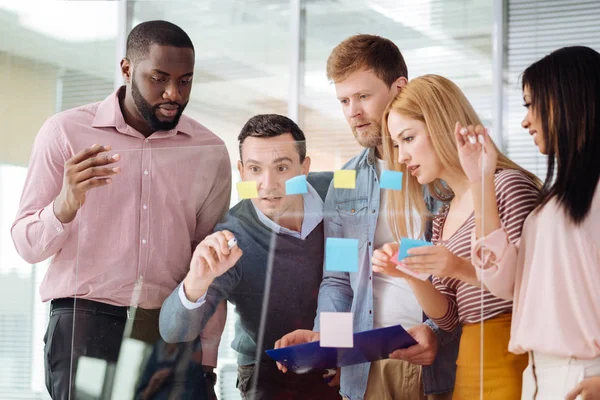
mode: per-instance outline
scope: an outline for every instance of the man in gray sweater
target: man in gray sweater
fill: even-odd
[[[320,373],[284,374],[278,371],[274,362],[263,355],[265,350],[274,347],[275,341],[288,332],[301,328],[310,329],[313,324],[321,280],[324,249],[323,218],[323,201],[332,177],[331,172],[308,174],[311,159],[306,156],[305,135],[293,121],[281,115],[258,115],[248,121],[239,135],[240,157],[238,168],[243,181],[256,181],[258,198],[243,200],[230,210],[224,221],[216,226],[214,232],[198,245],[190,265],[190,270],[183,282],[164,302],[160,317],[160,333],[167,342],[190,341],[197,337],[221,301],[228,300],[234,305],[239,316],[232,346],[238,353],[238,387],[244,399],[340,399],[336,388],[328,386]],[[286,195],[286,181],[300,175],[307,175],[306,194]],[[228,245],[234,237],[238,245]]]

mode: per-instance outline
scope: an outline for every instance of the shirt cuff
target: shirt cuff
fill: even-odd
[[[442,347],[453,341],[460,336],[461,330],[459,325],[453,331],[449,332],[450,331],[445,331],[437,326],[433,320],[428,319],[423,323],[431,329],[432,329],[436,336],[439,344]]]
[[[503,226],[488,235],[477,240],[475,237],[475,228],[472,232],[472,243],[473,243],[471,256],[473,265],[478,269],[481,268],[488,268],[496,265],[496,261],[502,259],[503,256],[509,244],[507,235]]]
[[[72,222],[64,224],[57,218],[54,212],[54,206],[55,200],[47,206],[41,210],[39,218],[43,223],[44,227],[46,228],[46,232],[50,233],[54,237],[58,237],[64,235],[68,235],[72,226]]]
[[[206,301],[206,293],[202,296],[195,302],[192,302],[189,300],[187,298],[184,291],[184,284],[182,281],[182,283],[179,287],[178,291],[180,299],[182,303],[185,308],[191,310],[196,309],[202,306]]]

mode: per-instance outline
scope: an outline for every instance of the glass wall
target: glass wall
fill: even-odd
[[[506,106],[505,118],[507,122],[504,134],[507,154],[521,165],[544,179],[546,174],[547,157],[538,152],[526,130],[520,126],[526,112],[523,106],[521,75],[527,67],[547,54],[561,47],[576,45],[588,46],[598,51],[600,47],[600,33],[596,27],[600,19],[600,3],[564,2],[556,1],[545,3],[538,1],[530,1],[509,0],[507,4],[507,79],[505,87]]]
[[[113,90],[117,28],[117,4],[113,2],[12,1],[2,0],[0,4],[0,14],[2,34],[0,40],[0,80],[5,94],[1,99],[0,160],[0,282],[2,288],[2,304],[0,311],[0,399],[49,399],[44,380],[44,336],[48,322],[49,304],[41,302],[39,288],[48,267],[48,260],[31,266],[18,255],[12,242],[10,229],[16,215],[25,178],[33,140],[44,121],[54,113],[104,98]]]
[[[77,373],[70,378],[80,399],[183,398],[185,390],[211,391],[213,382],[197,338],[178,331],[174,335],[186,344],[168,345],[157,337],[157,306],[176,288],[188,271],[192,248],[180,251],[183,260],[172,269],[153,264],[174,245],[165,239],[182,233],[169,231],[181,220],[162,220],[164,209],[188,211],[199,204],[186,201],[177,202],[174,193],[200,193],[212,168],[196,169],[196,163],[215,159],[211,166],[225,176],[231,172],[231,208],[245,204],[238,183],[262,179],[243,177],[238,169],[239,151],[237,137],[247,120],[258,114],[298,114],[297,122],[305,134],[311,172],[322,173],[322,179],[311,175],[309,181],[315,188],[363,150],[352,135],[333,84],[327,81],[325,69],[328,55],[343,39],[358,33],[376,34],[393,40],[405,57],[411,79],[427,74],[442,75],[460,86],[485,126],[492,125],[492,71],[493,25],[492,2],[481,0],[317,0],[220,0],[126,1],[99,1],[89,2],[0,0],[0,70],[0,82],[5,90],[0,111],[3,127],[0,131],[0,392],[1,399],[49,399],[44,376],[44,337],[49,323],[50,302],[42,302],[40,288],[55,254],[32,266],[16,253],[11,231],[25,181],[33,140],[46,119],[56,113],[107,98],[120,82],[115,77],[124,37],[119,23],[123,18],[134,26],[141,22],[160,19],[176,23],[189,34],[196,49],[192,96],[185,113],[224,140],[224,145],[190,146],[175,150],[161,143],[139,150],[115,146],[109,154],[121,154],[121,164],[136,167],[118,178],[135,189],[138,183],[135,172],[152,178],[169,189],[157,205],[143,201],[143,193],[132,201],[141,217],[129,219],[130,209],[111,210],[106,204],[119,194],[115,188],[93,191],[76,217],[77,233],[69,246],[79,250],[68,263],[75,266],[73,280],[63,284],[79,288],[73,295],[80,299],[97,290],[113,293],[107,304],[129,302],[133,307],[119,323],[125,337],[113,358],[104,361],[100,355],[108,350],[99,348],[77,355]],[[246,283],[251,289],[234,289],[220,311],[224,326],[217,352],[215,395],[220,399],[241,399],[237,385],[256,385],[256,376],[245,370],[246,381],[238,382],[238,366],[257,358],[270,360],[263,352],[274,346],[273,332],[285,325],[312,330],[306,321],[315,317],[318,291],[322,264],[327,255],[325,237],[316,245],[318,256],[280,264],[273,258],[289,244],[271,233],[261,242],[269,257],[259,270],[266,275]],[[335,207],[335,217],[354,229],[352,248],[363,260],[376,248],[368,217],[379,209],[387,192],[382,189],[379,200],[361,195],[356,186],[345,193]],[[508,86],[516,86],[519,70],[554,46],[550,44],[525,55],[520,46],[519,16],[532,10],[516,1],[509,1]],[[508,154],[539,174],[543,163],[533,148],[525,147],[514,137],[516,92],[510,88],[504,120],[508,120]],[[142,242],[126,258],[113,260],[104,274],[93,272],[103,260],[89,256],[97,246],[116,250],[136,234]],[[294,304],[280,304],[276,296],[279,286],[294,288],[294,280],[307,283],[306,299]],[[76,304],[70,333],[77,337],[93,334],[94,328]],[[90,242],[97,222],[114,220],[119,228]],[[254,207],[249,212],[257,218],[255,234],[269,225]],[[285,314],[287,309],[299,310],[307,308],[296,325]],[[163,240],[151,246],[152,252],[143,254],[153,231]],[[304,219],[321,220],[320,212],[304,208]],[[270,145],[256,153],[262,156],[284,151]],[[239,331],[254,328],[258,336],[240,339]],[[101,285],[112,280],[124,285],[112,292]],[[259,350],[241,355],[237,351],[245,345]],[[190,389],[185,382],[192,377],[202,386]],[[217,164],[226,151],[231,161],[226,165]],[[424,224],[433,219],[429,211],[422,211]],[[368,285],[373,275],[368,275],[356,285]],[[287,193],[281,180],[276,194]],[[377,161],[373,152],[368,159],[371,164]],[[327,186],[318,194],[324,199]],[[402,185],[408,185],[407,170]],[[375,304],[383,298],[375,293]],[[585,43],[597,43],[595,36]]]
[[[315,152],[321,157],[318,148],[327,149],[332,143],[341,150],[342,158],[334,161],[336,167],[340,167],[361,149],[350,135],[332,84],[327,81],[325,70],[328,56],[335,46],[351,35],[361,33],[376,34],[393,40],[405,58],[410,78],[428,74],[437,74],[449,78],[461,87],[483,120],[491,123],[491,103],[492,81],[491,77],[492,19],[490,2],[477,0],[462,2],[437,0],[423,1],[348,0],[340,2],[327,1],[319,2],[306,2],[305,70],[303,79],[301,124],[308,134],[309,146],[314,146]],[[323,168],[332,168],[325,163]]]

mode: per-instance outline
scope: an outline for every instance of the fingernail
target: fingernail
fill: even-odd
[[[114,167],[116,168],[112,168],[112,171],[116,173],[118,173],[122,170],[121,169],[120,167]]]
[[[465,128],[461,128],[460,133],[464,135],[465,134],[467,133],[467,129]]]
[[[118,154],[116,154],[112,156],[113,161],[114,160],[118,160],[120,159],[120,155]]]
[[[472,144],[476,144],[477,142],[476,138],[473,136],[469,135],[468,138],[469,142]]]
[[[111,184],[112,183],[112,179],[108,178],[107,181],[108,184]]]
[[[478,135],[478,137],[479,143],[483,145],[485,143],[484,136],[482,135]]]
[[[93,144],[91,147],[93,148],[99,146],[98,144]]]

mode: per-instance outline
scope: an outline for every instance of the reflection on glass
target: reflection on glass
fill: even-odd
[[[192,233],[188,221],[177,217],[177,212],[219,214],[200,207],[206,203],[190,201],[207,186],[206,171],[231,171],[234,183],[245,178],[228,163],[218,164],[216,153],[228,148],[232,161],[238,157],[237,136],[246,119],[258,113],[287,112],[289,58],[288,24],[289,5],[226,1],[194,5],[193,13],[180,1],[173,6],[141,1],[134,4],[134,20],[167,19],[183,25],[197,47],[194,94],[185,111],[224,139],[225,148],[171,150],[150,140],[148,147],[136,150],[112,141],[110,155],[120,153],[122,171],[110,187],[87,198],[75,233],[78,243],[67,258],[77,259],[77,268],[57,278],[79,298],[65,307],[78,308],[68,326],[78,339],[99,333],[108,328],[122,331],[124,338],[110,348],[72,354],[81,357],[73,381],[81,398],[176,398],[185,394],[209,393],[213,387],[212,366],[219,376],[215,389],[222,398],[239,398],[236,382],[239,372],[244,387],[256,388],[261,376],[279,376],[279,371],[268,369],[257,375],[252,368],[238,369],[239,352],[242,366],[266,358],[262,351],[273,346],[275,340],[297,328],[311,329],[316,313],[317,282],[300,282],[316,276],[299,274],[299,265],[315,265],[323,251],[303,251],[300,258],[285,262],[278,259],[287,243],[274,239],[272,220],[283,226],[272,203],[264,207],[264,220],[253,221],[263,234],[261,267],[272,273],[255,277],[256,287],[241,287],[230,291],[227,317],[220,345],[196,334],[189,343],[169,344],[158,338],[158,311],[154,311],[185,277],[196,242],[189,237],[205,237],[212,229]],[[392,39],[405,54],[411,77],[433,72],[449,77],[462,88],[484,122],[490,120],[491,7],[479,1],[467,6],[447,1],[410,1],[401,8],[394,2],[377,0],[331,3],[307,3],[304,66],[300,124],[308,136],[307,145],[312,164],[310,171],[334,171],[362,151],[346,122],[352,124],[339,101],[335,86],[327,82],[324,65],[332,48],[355,31],[375,33]],[[50,113],[107,97],[112,89],[116,4],[87,9],[85,15],[94,15],[95,25],[76,11],[83,6],[18,5],[14,2],[1,2],[1,12],[19,22],[10,31],[27,42],[7,58],[15,74],[32,59],[39,66],[33,75],[39,96],[48,94],[31,108],[45,111],[18,120],[35,126],[25,128],[15,123],[15,132],[35,132]],[[0,313],[2,332],[0,374],[0,398],[13,395],[45,397],[42,341],[47,323],[48,304],[43,304],[36,294],[47,268],[45,261],[29,268],[13,250],[9,234],[25,172],[12,169],[2,175],[0,272],[6,297],[11,299]],[[340,195],[330,207],[345,229],[344,235],[358,237],[360,255],[370,269],[370,253],[392,239],[376,234],[375,228],[394,218],[385,191],[360,192],[363,183],[357,181],[357,188]],[[408,327],[422,324],[421,305],[411,297],[409,311],[399,316],[382,288],[396,287],[396,293],[410,289],[382,274],[373,274],[373,308],[354,284],[355,312],[371,317],[375,328],[400,321]],[[83,300],[88,296],[122,308],[94,310],[108,315],[100,327],[84,320],[90,310]],[[288,305],[278,295],[286,278],[302,288]],[[374,180],[387,165],[370,153]],[[355,376],[349,368],[346,389],[370,372],[367,368]],[[311,314],[287,321],[290,305]],[[245,329],[252,331],[253,347],[239,342]],[[200,377],[197,388],[186,385],[188,377]],[[212,345],[214,362],[201,360]],[[407,236],[420,237],[421,227],[415,226]],[[72,33],[75,20],[83,24],[77,36]],[[178,253],[170,262],[160,255],[166,252]],[[55,54],[78,53],[62,61]],[[378,123],[383,108],[369,117]],[[380,212],[376,221],[368,218],[375,208]],[[430,221],[430,210],[422,212],[424,222]],[[237,192],[231,192],[231,204],[237,204]],[[152,186],[144,186],[144,177],[152,178]],[[252,304],[252,319],[247,316],[248,304]],[[161,197],[148,195],[161,190]],[[158,273],[148,266],[160,266]],[[27,153],[19,163],[26,164]],[[368,274],[361,283],[367,286]],[[183,230],[189,238],[180,238]]]
[[[202,350],[199,337],[193,341],[182,343],[167,343],[162,340],[157,341],[148,360],[146,361],[140,382],[137,386],[135,398],[143,400],[158,399],[215,399],[214,388],[206,382],[204,369],[202,367]]]

